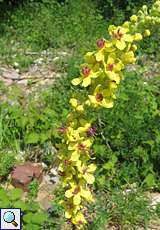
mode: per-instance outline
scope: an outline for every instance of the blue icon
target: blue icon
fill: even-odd
[[[12,211],[8,211],[4,213],[3,218],[5,222],[10,223],[16,227],[18,226],[17,222],[15,222],[15,216],[13,212]]]
[[[0,230],[22,230],[22,226],[21,219],[23,214],[20,208],[0,208]]]

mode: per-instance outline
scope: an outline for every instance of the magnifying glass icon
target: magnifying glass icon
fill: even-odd
[[[6,212],[5,212],[3,216],[3,220],[8,223],[10,223],[16,227],[19,225],[15,222],[15,216],[13,212],[12,211],[8,211]]]

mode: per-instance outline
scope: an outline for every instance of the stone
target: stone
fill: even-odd
[[[22,165],[16,165],[11,174],[11,182],[13,186],[17,188],[21,188],[24,191],[28,191],[28,187],[31,182],[33,179],[37,179],[40,183],[42,181],[42,177],[43,169],[41,164],[31,163],[32,162],[27,162]]]
[[[46,210],[50,209],[52,207],[51,202],[48,197],[43,198],[45,199],[40,200],[40,204],[43,209]]]
[[[48,210],[50,207],[51,209],[51,200],[53,200],[53,198],[54,198],[52,194],[54,189],[55,189],[56,185],[57,184],[53,184],[50,180],[50,176],[49,175],[45,175],[44,174],[43,179],[39,187],[38,195],[37,196],[36,201],[40,203],[40,205],[43,209]]]
[[[33,61],[35,62],[33,63],[41,65],[43,63],[44,59],[43,58],[39,58]]]
[[[68,56],[69,54],[67,52],[63,51],[59,51],[58,54],[58,55],[63,56]]]
[[[19,63],[15,62],[14,61],[14,66],[17,67],[19,66]]]
[[[57,176],[53,176],[55,177],[50,177],[50,181],[53,183],[58,184],[59,180],[59,177]]]
[[[43,161],[42,163],[42,167],[45,169],[49,168],[48,167]]]
[[[2,72],[1,76],[6,79],[16,80],[20,79],[20,75],[17,73],[15,69],[6,69],[1,67],[0,71]]]
[[[2,81],[4,82],[6,86],[9,86],[13,84],[13,80],[11,79],[3,79]]]
[[[17,155],[14,157],[18,160],[24,162],[25,152],[26,151],[19,151]]]
[[[55,168],[51,168],[50,173],[56,176],[57,174],[58,176],[58,174]]]
[[[54,59],[53,57],[53,62],[59,61],[60,57],[55,57]]]
[[[27,85],[28,84],[28,80],[26,79],[22,79],[24,80],[19,80],[17,83],[21,85]]]
[[[153,193],[150,193],[151,205],[154,209],[158,203],[159,205],[160,201],[160,193],[155,192],[151,192]]]

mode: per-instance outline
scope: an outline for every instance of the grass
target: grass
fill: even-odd
[[[98,38],[105,34],[106,23],[100,14],[96,9],[96,5],[91,1],[86,0],[82,1],[78,0],[79,1],[70,1],[66,4],[61,4],[56,1],[45,1],[45,3],[35,2],[27,2],[23,5],[20,4],[14,11],[14,13],[8,13],[7,22],[2,20],[1,23],[0,54],[5,63],[13,64],[14,62],[18,62],[23,67],[29,66],[33,61],[33,57],[26,56],[26,51],[35,51],[37,52],[51,48],[55,49],[60,48],[63,50],[68,49],[74,50],[76,54],[79,56],[87,50],[92,48],[97,38]]]

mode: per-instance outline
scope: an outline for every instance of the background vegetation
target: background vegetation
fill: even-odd
[[[119,24],[123,21],[128,19],[131,14],[136,13],[140,6],[144,4],[149,5],[153,2],[148,0],[140,1],[130,0],[126,1],[112,0],[68,0],[64,1],[48,0],[32,0],[28,1],[22,0],[6,0],[0,2],[0,58],[1,64],[13,66],[16,61],[22,70],[26,70],[35,60],[35,55],[27,55],[27,52],[36,52],[38,56],[43,50],[49,50],[54,54],[58,50],[67,51],[70,55],[64,63],[59,63],[57,67],[67,73],[66,77],[61,77],[51,86],[42,89],[28,95],[19,87],[14,85],[9,88],[0,82],[0,179],[6,178],[16,162],[20,162],[22,153],[25,160],[44,162],[50,167],[56,164],[56,152],[53,156],[51,147],[56,145],[60,140],[56,129],[64,123],[69,110],[68,101],[69,97],[76,93],[85,93],[84,89],[74,90],[69,81],[78,74],[78,65],[82,59],[82,54],[95,48],[96,39],[107,36],[106,29],[109,24]],[[149,206],[149,202],[142,192],[145,190],[160,190],[159,152],[160,148],[160,75],[151,72],[149,78],[144,77],[145,65],[141,54],[146,55],[152,68],[159,59],[159,35],[160,29],[156,28],[153,32],[153,36],[141,44],[141,48],[138,54],[138,63],[140,67],[134,71],[130,69],[118,92],[118,99],[115,106],[112,110],[104,110],[99,114],[89,114],[94,121],[97,132],[93,149],[95,153],[98,168],[96,172],[97,178],[94,188],[98,202],[89,208],[89,224],[87,229],[97,230],[97,226],[104,228],[107,223],[120,226],[124,229],[138,225],[146,226],[155,213]],[[37,221],[29,225],[30,219],[38,209],[41,217],[43,214],[37,205],[29,213],[28,206],[31,196],[28,201],[23,205],[26,215],[24,222],[29,229],[48,229],[61,229],[65,222],[59,219],[63,211],[55,201],[49,215],[55,218],[46,225],[45,218],[41,223]],[[21,194],[9,201],[14,207]],[[55,192],[57,201],[62,197],[63,192]],[[124,195],[124,191],[131,188],[131,193]],[[157,205],[157,216],[160,212]],[[0,190],[4,197],[4,191]]]

